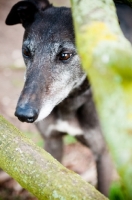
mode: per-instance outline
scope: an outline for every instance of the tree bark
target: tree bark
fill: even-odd
[[[71,0],[72,6],[73,15],[73,19],[75,27],[76,38],[76,42],[82,63],[84,69],[88,75],[93,89],[94,97],[100,119],[101,124],[105,138],[109,147],[117,169],[121,177],[122,182],[126,197],[125,199],[132,199],[132,127],[132,50],[131,45],[124,37],[120,29],[117,18],[113,1],[111,0]]]
[[[5,171],[17,181],[18,181],[21,186],[29,191],[33,194],[40,200],[75,200],[96,200],[104,200],[108,199],[101,194],[92,186],[86,182],[78,175],[71,171],[67,169],[63,166],[49,154],[42,149],[36,146],[33,142],[22,135],[19,130],[18,130],[1,116],[0,117],[0,167]]]

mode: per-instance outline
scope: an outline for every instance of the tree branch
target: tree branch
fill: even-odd
[[[124,189],[128,196],[124,199],[132,199],[132,127],[132,50],[131,45],[124,37],[119,27],[114,5],[112,0],[103,1],[105,0],[71,0],[73,13],[73,18],[75,27],[76,37],[76,41],[78,49],[82,62],[84,70],[86,71],[91,82],[94,94],[94,98],[100,118],[101,125],[107,142],[110,149],[120,176],[121,174]]]
[[[68,200],[78,200],[82,199],[91,200],[106,200],[106,198],[102,195],[90,185],[86,182],[78,175],[71,171],[67,169],[63,166],[49,154],[42,149],[36,146],[33,142],[22,135],[22,133],[13,126],[2,117],[0,115],[0,167],[10,175],[17,181],[20,183],[22,187],[26,189],[36,196],[40,200],[63,200],[61,199]]]

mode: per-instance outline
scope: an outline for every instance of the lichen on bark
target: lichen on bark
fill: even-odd
[[[132,167],[131,169],[132,160],[132,112],[132,48],[130,43],[126,40],[121,31],[116,14],[114,4],[112,0],[94,0],[90,1],[84,0],[76,1],[78,0],[71,0],[72,4],[73,18],[75,28],[76,42],[83,67],[87,74],[92,86],[94,96],[94,100],[96,104],[100,120],[104,135],[110,150],[115,163],[117,169],[121,177],[124,189],[127,194],[127,200],[132,198]],[[126,2],[132,2],[131,0]]]
[[[78,175],[71,171],[67,169],[63,166],[49,154],[41,148],[36,146],[32,141],[28,139],[17,129],[3,118],[4,117],[0,116],[0,167],[10,175],[17,181],[19,182],[21,186],[29,191],[33,194],[40,200],[82,200],[106,200],[106,198],[101,194],[93,187],[85,181]]]

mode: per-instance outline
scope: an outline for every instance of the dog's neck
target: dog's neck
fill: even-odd
[[[79,87],[74,89],[69,95],[67,98],[74,98],[79,96],[86,92],[86,91],[90,89],[90,84],[88,78],[87,80],[87,76],[85,79]]]

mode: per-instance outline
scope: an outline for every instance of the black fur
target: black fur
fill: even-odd
[[[85,74],[81,68],[80,60],[76,50],[75,43],[74,28],[73,28],[71,12],[70,8],[60,7],[60,8],[52,6],[47,0],[31,0],[29,1],[22,1],[13,6],[6,20],[6,25],[11,25],[20,23],[25,27],[25,32],[23,42],[23,54],[26,66],[27,66],[26,75],[26,81],[18,102],[15,115],[22,121],[29,122],[35,122],[40,116],[43,107],[44,107],[43,112],[47,112],[46,118],[36,124],[42,135],[45,141],[45,149],[53,155],[56,159],[61,160],[63,151],[63,135],[67,133],[68,129],[62,126],[69,125],[71,132],[70,133],[75,135],[78,140],[87,146],[92,150],[97,165],[98,185],[98,189],[106,195],[108,195],[108,191],[112,176],[112,166],[111,162],[100,127],[100,126],[93,100],[91,88]],[[124,6],[116,3],[117,11],[122,29],[127,38],[131,39],[130,35],[126,29],[132,27],[127,14],[127,10],[131,14],[132,9],[125,5],[125,12],[123,13]],[[68,59],[63,59],[64,55],[68,56]]]

